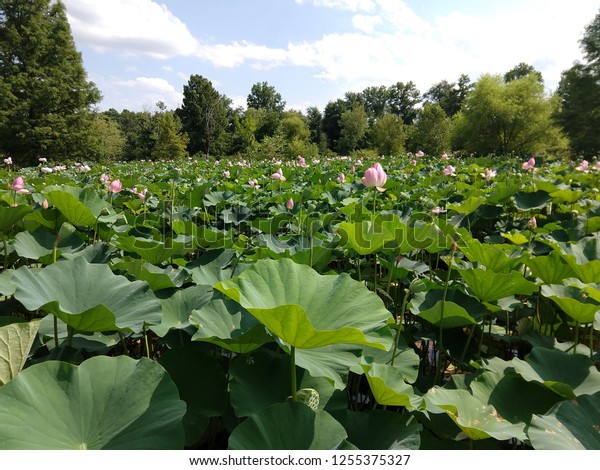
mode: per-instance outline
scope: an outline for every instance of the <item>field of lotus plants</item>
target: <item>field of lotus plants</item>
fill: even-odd
[[[600,162],[554,160],[548,156],[467,158],[416,154],[366,161],[345,157],[293,162],[228,160],[54,165],[42,158],[37,168],[16,168],[8,157],[0,170],[0,348],[0,449],[600,449]]]

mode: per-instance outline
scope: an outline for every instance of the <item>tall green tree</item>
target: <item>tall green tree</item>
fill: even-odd
[[[443,80],[435,84],[425,93],[424,98],[431,103],[438,103],[448,117],[452,117],[461,110],[464,101],[472,86],[469,76],[464,74],[459,77],[458,82],[450,82]]]
[[[527,154],[539,151],[563,149],[565,141],[552,117],[555,109],[555,102],[545,94],[543,86],[533,73],[522,78],[506,83],[501,75],[485,75],[480,78],[466,99],[463,110],[456,115],[454,131],[454,147],[481,154],[494,153],[499,155],[510,153]]]
[[[188,155],[186,148],[190,139],[187,134],[183,132],[181,122],[177,115],[172,111],[168,111],[163,109],[156,114],[154,118],[156,123],[156,139],[154,147],[151,154],[154,159],[169,160],[181,159]]]
[[[532,65],[521,62],[504,74],[504,79],[507,83],[514,80],[525,77],[531,74],[535,75],[539,82],[543,84],[543,78],[542,73],[537,70]]]
[[[220,94],[213,86],[211,81],[200,75],[192,74],[183,89],[183,99],[182,106],[175,111],[180,119],[184,130],[189,137],[188,152],[193,155],[202,151],[207,156],[217,149],[221,139],[226,131],[228,124],[227,112],[231,102],[226,96]]]
[[[281,94],[276,91],[275,87],[268,84],[268,82],[260,82],[253,85],[247,99],[247,104],[248,108],[263,109],[267,111],[275,111],[281,114],[284,110],[286,102],[282,100]]]
[[[390,87],[388,88],[388,104],[389,112],[401,117],[404,123],[405,124],[409,125],[413,123],[417,116],[417,108],[421,101],[421,96],[420,92],[416,86],[412,81],[406,82],[408,83],[398,82]]]
[[[341,128],[340,138],[337,145],[339,153],[343,153],[347,154],[352,152],[356,149],[368,130],[367,113],[362,105],[358,105],[342,113],[340,120],[340,130]]]
[[[569,138],[571,147],[575,152],[590,157],[600,154],[600,111],[600,49],[600,12],[585,29],[580,45],[584,54],[585,62],[575,64],[562,74],[557,93],[560,98],[560,107],[555,116]]]
[[[23,165],[36,163],[39,155],[58,161],[66,156],[77,157],[82,155],[82,147],[89,141],[93,120],[90,111],[91,106],[100,101],[101,95],[95,85],[87,79],[80,53],[76,50],[64,5],[60,0],[0,0],[0,97],[0,151],[11,155],[14,161]]]
[[[377,150],[379,154],[388,155],[397,155],[403,153],[406,139],[405,125],[399,116],[391,114],[386,114],[373,124],[371,132],[371,143]]]
[[[437,156],[450,150],[452,126],[452,122],[440,105],[439,103],[425,103],[423,107],[419,110],[418,117],[413,127],[410,138],[410,150],[415,151],[421,150],[427,154]]]
[[[322,121],[322,131],[325,136],[328,148],[335,151],[338,151],[338,144],[341,134],[341,126],[340,122],[342,114],[350,108],[347,101],[343,99],[336,99],[338,100],[328,102],[324,109]]]

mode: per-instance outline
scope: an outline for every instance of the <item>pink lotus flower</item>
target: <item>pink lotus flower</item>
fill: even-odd
[[[422,151],[420,150],[415,153],[416,158],[417,157],[419,157],[419,158],[424,156],[426,154]]]
[[[11,189],[17,192],[24,193],[28,193],[28,192],[24,187],[24,182],[23,178],[19,176],[20,177],[16,177],[13,181],[11,185],[9,182],[8,187]]]
[[[286,208],[291,211],[293,209],[294,205],[294,203],[293,198],[290,198],[286,203]]]
[[[345,175],[344,173],[340,173],[340,174],[337,178],[337,182],[340,183],[345,183],[346,180]]]
[[[4,159],[3,162],[8,165],[12,165],[13,164],[12,159],[11,157],[8,157]]]
[[[593,167],[594,170],[596,170],[600,171],[600,160],[598,161],[597,161]]]
[[[375,187],[380,191],[384,191],[383,187],[387,180],[387,176],[385,172],[379,162],[377,162],[365,171],[365,175],[361,180],[362,184],[368,187]]]
[[[355,166],[352,166],[350,170],[350,173],[355,174],[356,172]]]
[[[447,211],[447,210],[440,208],[442,207],[437,206],[431,210],[432,214],[437,215],[441,214],[442,213],[446,213]]]
[[[443,169],[443,172],[445,176],[456,176],[456,172],[455,174],[456,169],[452,165],[448,165],[447,167]]]
[[[248,183],[250,187],[255,189],[259,189],[261,187],[258,185],[258,181],[256,179],[252,179],[248,181]]]
[[[448,160],[448,158],[449,158],[447,153],[445,152],[441,155],[441,159],[444,160]]]
[[[527,227],[529,230],[533,230],[537,228],[537,221],[535,217],[535,215],[528,220]]]
[[[536,158],[532,157],[527,161],[522,163],[522,164],[521,168],[524,170],[530,170],[534,168],[535,166],[535,159]]]
[[[119,179],[116,179],[111,182],[108,187],[108,191],[114,193],[119,193],[122,189],[122,184]]]
[[[80,165],[78,168],[80,172],[88,172],[92,169],[87,165]]]
[[[298,165],[302,167],[306,167],[306,163],[305,159],[302,156],[298,156]]]
[[[49,203],[47,199],[44,199],[41,204],[42,208],[44,209],[48,209],[49,205]]]
[[[105,184],[109,183],[111,178],[110,174],[102,174],[100,178],[100,182],[104,184]]]
[[[488,181],[497,176],[497,171],[494,169],[490,169],[486,168],[485,172],[480,173],[480,177],[481,176]]]
[[[410,162],[412,166],[416,166],[417,162],[414,158],[413,160],[410,161],[412,162]]]
[[[589,166],[589,162],[587,160],[583,160],[576,168],[576,170],[581,171],[587,171]]]
[[[286,181],[285,175],[284,177],[283,174],[281,167],[276,172],[271,175],[272,178],[278,180],[283,181],[281,182]]]
[[[42,163],[46,163],[47,162],[47,158],[43,157],[40,157],[39,159],[38,157],[38,161]]]
[[[134,194],[138,196],[142,200],[146,198],[147,192],[147,188],[145,188],[142,190],[138,192],[137,188],[132,188],[131,191]]]
[[[230,172],[229,170],[225,170],[223,173],[224,178],[230,178]]]
[[[53,169],[48,167],[44,167],[40,168],[40,171],[45,174],[48,174],[53,172]]]

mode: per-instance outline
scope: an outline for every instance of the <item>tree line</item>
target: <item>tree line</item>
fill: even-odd
[[[47,0],[0,0],[0,153],[10,156],[19,165],[34,165],[41,156],[57,161],[70,160],[121,160],[199,158],[240,154],[246,158],[265,157],[289,158],[336,154],[400,154],[407,151],[438,155],[451,150],[471,154],[527,154],[538,152],[595,156],[600,150],[600,112],[600,12],[585,29],[580,44],[586,60],[563,72],[558,89],[550,95],[545,91],[542,74],[529,64],[520,63],[503,75],[482,75],[475,83],[464,73],[453,82],[443,80],[422,93],[412,81],[369,87],[360,92],[348,92],[341,98],[328,102],[324,109],[286,110],[286,103],[274,87],[265,82],[254,83],[248,95],[246,108],[234,108],[230,99],[216,90],[208,78],[193,74],[183,88],[183,102],[176,110],[170,110],[160,101],[152,111],[97,111],[94,107],[101,99],[101,92],[87,78],[80,55],[76,50],[62,1]]]

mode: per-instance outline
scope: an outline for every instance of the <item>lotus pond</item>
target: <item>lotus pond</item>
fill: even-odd
[[[0,261],[0,449],[600,449],[600,164],[536,158],[537,162],[509,157],[470,159],[404,156],[363,162],[344,157],[310,161],[139,162],[16,169],[6,164],[0,171]]]

